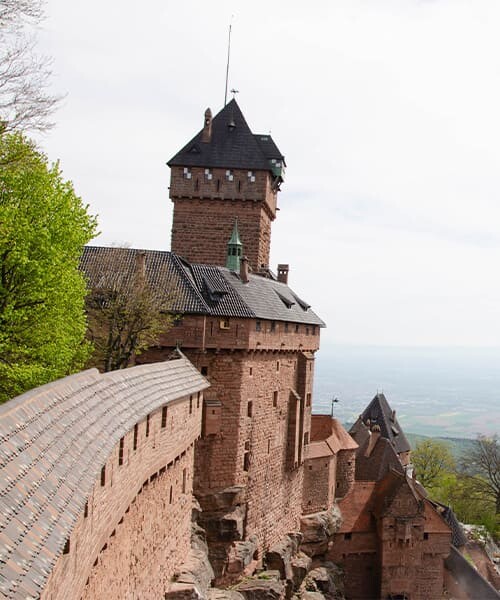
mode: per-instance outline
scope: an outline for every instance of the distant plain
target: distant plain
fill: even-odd
[[[429,348],[324,345],[317,355],[316,364],[313,413],[330,413],[333,397],[339,400],[333,404],[333,414],[344,423],[353,423],[377,392],[383,392],[392,408],[396,410],[397,417],[404,431],[429,436],[464,438],[474,438],[480,433],[490,435],[500,432],[500,348]]]

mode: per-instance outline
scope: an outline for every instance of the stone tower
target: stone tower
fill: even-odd
[[[191,262],[226,266],[227,244],[237,218],[240,238],[253,271],[257,272],[269,265],[271,225],[276,216],[277,195],[284,176],[285,160],[269,134],[252,134],[236,101],[232,100],[213,119],[210,109],[205,110],[203,129],[167,163],[171,168],[170,197],[174,204],[171,250]]]

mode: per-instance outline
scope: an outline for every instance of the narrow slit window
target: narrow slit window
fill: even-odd
[[[100,482],[101,487],[105,486],[106,478],[106,469],[105,465],[101,468]]]
[[[169,407],[165,406],[163,407],[162,408],[161,427],[164,428],[166,427],[167,423],[168,412],[168,408]]]
[[[119,466],[123,465],[124,445],[124,439],[123,436],[120,440],[119,445],[119,449],[118,464]]]
[[[150,415],[148,414],[146,418],[146,429],[145,436],[148,437],[149,437],[150,429]]]
[[[138,441],[138,424],[135,424],[134,427],[133,446],[133,450],[135,450],[137,449]]]

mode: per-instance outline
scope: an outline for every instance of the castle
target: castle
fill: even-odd
[[[312,589],[332,593],[311,576],[314,571],[342,567],[346,598],[423,599],[441,597],[454,528],[410,474],[410,447],[384,395],[377,395],[348,433],[335,418],[312,414],[314,362],[324,324],[306,301],[288,286],[288,265],[278,265],[276,276],[269,265],[272,222],[276,216],[278,193],[284,180],[285,159],[269,135],[253,135],[234,99],[214,117],[207,109],[201,131],[167,163],[171,168],[170,196],[174,204],[171,252],[121,249],[119,269],[131,276],[138,271],[156,288],[174,291],[172,309],[180,318],[129,370],[100,375],[94,369],[30,392],[0,408],[2,467],[5,480],[0,528],[4,541],[0,556],[0,591],[8,598],[190,598],[211,596],[210,586],[237,586],[226,597],[304,597]],[[100,288],[106,258],[117,249],[86,247],[80,263],[92,288]],[[269,575],[256,584],[243,579],[265,569]]]

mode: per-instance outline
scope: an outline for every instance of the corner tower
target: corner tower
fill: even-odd
[[[271,225],[276,216],[277,194],[283,181],[285,162],[283,156],[269,134],[252,134],[237,103],[233,98],[213,119],[210,109],[205,110],[203,129],[167,163],[171,168],[170,197],[174,204],[171,250],[192,262],[225,266],[227,255],[227,241],[231,236],[234,224],[237,218],[240,237],[250,264],[255,272],[269,265]]]

